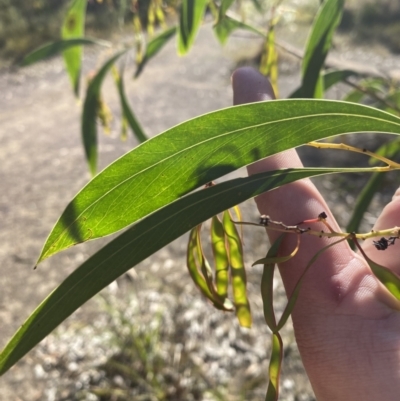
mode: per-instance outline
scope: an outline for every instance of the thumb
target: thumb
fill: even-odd
[[[322,212],[327,213],[329,222],[335,231],[340,230],[326,203],[319,192],[309,179],[305,179],[279,188],[256,197],[256,203],[261,214],[267,214],[274,220],[283,222],[289,225],[296,224],[300,221],[315,218]],[[326,300],[331,296],[333,301],[338,295],[332,282],[331,278],[337,274],[340,267],[349,264],[347,263],[355,257],[345,241],[325,251],[312,268],[312,274],[307,275],[302,286],[308,288],[299,295],[306,293],[311,302]],[[238,104],[275,99],[273,90],[267,79],[254,69],[246,67],[235,71],[232,77],[232,82],[234,93],[234,103]],[[291,293],[306,265],[319,249],[333,241],[329,239],[303,235],[301,239],[301,246],[296,256],[284,264],[280,269],[287,293]],[[303,166],[297,152],[293,149],[259,161],[249,166],[247,171],[251,174],[284,168],[298,168]],[[286,254],[290,254],[296,245],[297,240],[294,235],[287,235],[281,250]],[[268,234],[271,242],[274,242],[280,233],[269,230]],[[315,229],[324,229],[324,226],[316,225]]]

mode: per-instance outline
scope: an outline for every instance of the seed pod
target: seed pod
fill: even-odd
[[[203,294],[209,299],[213,301],[213,297],[204,277],[200,272],[202,261],[202,254],[200,249],[198,245],[199,244],[198,235],[198,228],[202,226],[198,226],[193,228],[190,232],[188,245],[187,250],[187,265],[190,275],[195,283]]]
[[[200,234],[201,224],[190,231],[187,253],[187,266],[190,274],[193,280],[204,296],[206,296],[214,305],[218,309],[229,311],[233,311],[233,305],[229,299],[221,299],[218,295],[214,287],[211,269],[208,262],[204,256],[201,245]]]
[[[238,232],[231,218],[229,211],[225,211],[223,215],[223,221],[222,221],[227,240],[229,253],[228,251],[233,292],[234,303],[236,308],[236,315],[239,321],[239,324],[243,327],[251,327],[252,322],[251,313],[246,291],[246,274],[244,266],[242,246]]]
[[[224,229],[222,224],[217,215],[212,218],[211,229],[211,241],[215,264],[215,280],[216,290],[218,294],[221,298],[226,298],[228,293],[229,275],[229,262],[228,255],[225,242],[226,242]]]

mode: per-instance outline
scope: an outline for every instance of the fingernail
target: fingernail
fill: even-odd
[[[250,67],[243,67],[234,71],[232,75],[233,99],[233,104],[236,105],[261,101],[275,99],[273,88],[268,79],[256,70]]]

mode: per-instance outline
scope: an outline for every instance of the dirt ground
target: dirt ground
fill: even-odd
[[[0,350],[10,337],[43,298],[77,266],[107,240],[102,240],[76,247],[46,261],[36,270],[32,270],[42,245],[56,220],[72,197],[90,179],[84,159],[80,136],[80,106],[73,98],[61,59],[55,59],[20,70],[5,72],[0,75],[0,244]],[[230,76],[237,62],[237,48],[245,58],[257,51],[257,40],[239,36],[223,52],[207,27],[202,29],[193,51],[185,59],[175,56],[174,43],[170,43],[146,68],[139,81],[125,80],[130,102],[148,134],[154,135],[191,117],[230,105],[232,100]],[[41,362],[31,353],[0,379],[0,401],[57,399],[45,392],[45,383],[39,380],[36,367]],[[119,141],[117,126],[109,137],[100,134],[100,164],[102,168],[137,144],[130,136],[126,142]],[[174,260],[180,272],[184,272],[184,240],[179,240],[147,262],[143,266]],[[292,63],[287,60],[286,71],[281,77],[281,96],[285,97],[297,85],[299,78]],[[77,312],[73,318],[84,321],[95,320],[99,305],[91,301]],[[105,85],[104,96],[116,116],[120,114],[116,91],[109,79]],[[90,50],[85,61],[85,73],[99,64],[96,50]],[[344,211],[346,202],[351,203],[352,199],[340,194],[330,195]],[[265,243],[257,236],[258,243],[253,246],[263,254]],[[303,386],[312,394],[306,378],[299,367]],[[247,215],[256,215],[254,208],[248,205]],[[103,51],[99,56],[102,61],[110,54]],[[329,183],[324,190],[333,193]],[[343,220],[349,215],[342,211]]]
[[[45,262],[36,271],[31,270],[50,230],[67,203],[90,178],[84,160],[79,127],[80,109],[72,95],[61,59],[57,58],[32,67],[4,73],[0,77],[0,166],[1,193],[0,198],[0,267],[0,349],[4,346],[12,334],[45,296],[105,240],[72,249]],[[170,44],[148,65],[140,79],[134,82],[128,78],[126,83],[131,103],[146,132],[153,135],[187,119],[231,104],[230,76],[235,64],[231,58],[224,56],[209,29],[205,29],[201,32],[193,52],[185,58],[175,56],[174,42]],[[25,400],[40,399],[41,389],[33,371],[34,364],[29,355],[0,380],[0,400]],[[102,168],[135,146],[135,140],[130,137],[126,142],[120,142],[117,129],[108,137],[100,134],[100,164]],[[117,95],[112,83],[109,79],[103,93],[113,112],[119,116]],[[85,61],[86,72],[97,65],[96,53],[92,51]],[[78,312],[82,318],[87,318],[97,307],[89,303]],[[104,60],[109,54],[102,52],[100,59]],[[183,256],[178,263],[183,266]]]

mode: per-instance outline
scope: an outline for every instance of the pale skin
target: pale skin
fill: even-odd
[[[372,274],[364,259],[352,251],[345,241],[325,251],[308,272],[292,315],[296,338],[303,362],[318,401],[400,401],[400,312],[390,307],[395,305],[385,289]],[[323,211],[328,215],[328,221],[335,231],[341,231],[322,196],[310,180],[302,180],[258,196],[256,201],[260,214],[267,214],[273,219],[291,225],[303,220],[315,218]],[[234,105],[274,99],[273,91],[269,82],[256,71],[247,66],[235,71],[232,77],[234,93]],[[333,240],[306,235],[302,235],[300,249],[296,256],[281,266],[280,270],[286,291],[289,296],[303,269],[314,254]],[[295,150],[290,150],[260,161],[248,167],[249,174],[284,168],[302,167],[302,163]],[[361,244],[367,255],[373,260],[400,275],[400,242],[383,251],[378,251],[370,239]],[[389,204],[384,208],[373,229],[377,230],[400,226],[400,189]],[[288,254],[293,250],[296,239],[293,235],[284,242],[281,252]],[[280,234],[269,230],[268,235],[272,243]],[[317,223],[314,227],[325,228]]]

